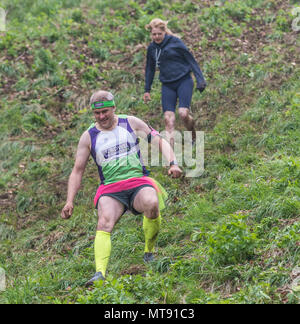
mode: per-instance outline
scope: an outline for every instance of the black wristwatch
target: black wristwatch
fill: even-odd
[[[178,165],[177,161],[175,160],[174,160],[170,162],[170,167],[174,165]]]

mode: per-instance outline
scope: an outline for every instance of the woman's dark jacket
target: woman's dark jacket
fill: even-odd
[[[206,83],[201,70],[198,64],[192,54],[181,40],[174,36],[166,34],[165,38],[161,44],[153,42],[149,45],[147,52],[147,59],[145,75],[145,92],[150,92],[156,69],[156,65],[160,70],[160,81],[163,83],[169,83],[177,81],[187,75],[192,71],[195,76],[197,84],[197,88],[201,88],[205,87]]]

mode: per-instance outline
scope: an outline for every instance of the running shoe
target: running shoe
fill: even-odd
[[[104,276],[103,276],[102,272],[96,272],[94,276],[87,282],[85,286],[88,287],[92,286],[94,283],[95,282],[101,280],[105,280]]]
[[[153,253],[146,252],[144,255],[144,262],[146,262],[146,263],[154,261],[154,257]]]

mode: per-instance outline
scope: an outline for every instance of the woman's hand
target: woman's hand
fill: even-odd
[[[206,86],[206,83],[202,83],[198,85],[197,86],[197,90],[201,91],[199,92],[201,93],[205,90]]]

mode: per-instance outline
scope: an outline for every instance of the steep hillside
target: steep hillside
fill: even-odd
[[[0,293],[0,302],[7,303],[293,303],[299,303],[300,211],[300,74],[299,31],[295,30],[292,9],[299,6],[296,0],[169,1],[63,0],[34,1],[0,0],[0,7],[7,11],[5,32],[0,32],[0,266],[6,273],[6,290]],[[95,270],[93,246],[97,217],[92,203],[98,180],[93,161],[89,163],[72,219],[68,221],[60,220],[60,212],[65,202],[68,176],[72,170],[78,139],[93,119],[88,107],[89,97],[95,89],[107,89],[115,93],[119,113],[138,115],[161,131],[164,127],[160,104],[160,82],[155,78],[151,101],[147,106],[143,101],[145,55],[150,38],[144,27],[155,16],[169,21],[169,27],[181,37],[197,58],[209,85],[203,94],[194,92],[192,110],[197,122],[197,129],[205,132],[205,173],[200,177],[171,180],[164,167],[150,167],[153,176],[159,180],[169,192],[168,207],[163,214],[163,225],[158,241],[156,262],[146,266],[142,261],[144,242],[141,217],[125,214],[112,235],[113,249],[106,282],[92,290],[87,290],[82,286]],[[178,121],[177,129],[184,130]]]

